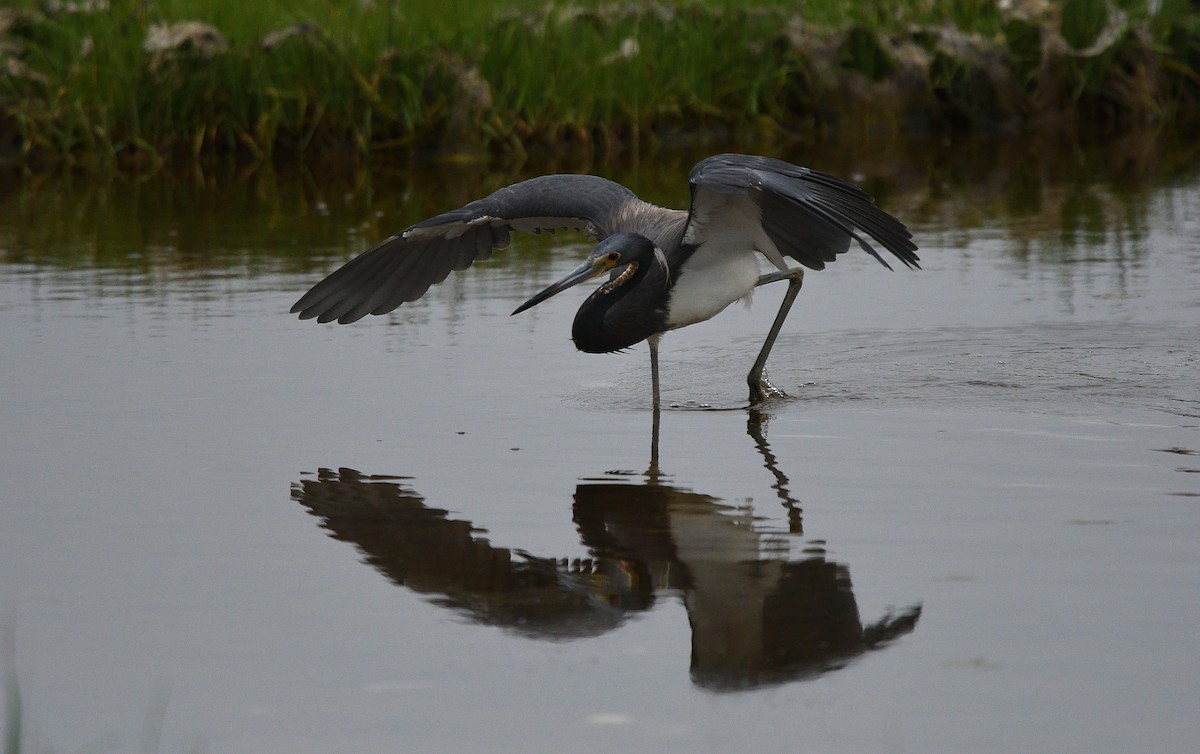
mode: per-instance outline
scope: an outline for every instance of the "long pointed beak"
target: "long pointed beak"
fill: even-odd
[[[595,259],[589,258],[561,279],[535,295],[513,311],[512,315],[518,314],[573,286],[599,276],[608,270],[612,266],[604,263],[604,258]]]

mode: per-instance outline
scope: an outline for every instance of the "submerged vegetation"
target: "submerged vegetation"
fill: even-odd
[[[801,3],[695,0],[673,3],[514,0],[460,3],[451,15],[435,0],[359,0],[350,3],[304,0],[283,4],[220,0],[21,0],[0,11],[0,159],[7,161],[145,159],[234,151],[258,159],[282,153],[369,155],[395,149],[459,153],[518,152],[544,145],[611,152],[633,143],[717,138],[804,139],[847,128],[866,132],[1009,131],[1042,126],[1111,128],[1200,118],[1200,14],[1189,0],[954,0],[897,4],[880,0],[817,0]]]

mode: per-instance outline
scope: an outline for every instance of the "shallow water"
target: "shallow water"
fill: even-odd
[[[77,178],[12,179],[0,197],[0,611],[8,701],[19,688],[22,750],[109,751],[1013,751],[1189,751],[1198,733],[1200,588],[1200,160],[1182,151],[1116,143],[1072,152],[951,145],[894,150],[889,158],[832,151],[784,156],[858,178],[915,229],[925,270],[889,273],[859,253],[810,276],[769,365],[771,380],[792,397],[747,412],[743,379],[783,291],[758,290],[754,305],[666,337],[656,466],[645,348],[601,358],[572,350],[568,322],[585,291],[558,297],[514,319],[507,313],[587,252],[578,238],[531,239],[388,316],[346,327],[299,322],[285,312],[298,295],[338,261],[388,232],[515,177],[449,167],[348,176],[221,172],[101,184]],[[678,155],[656,171],[597,167],[660,202],[685,202],[684,174],[695,155]]]

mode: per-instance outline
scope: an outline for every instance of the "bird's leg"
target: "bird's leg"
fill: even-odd
[[[659,405],[655,404],[652,411],[652,429],[650,463],[644,475],[649,483],[657,483],[661,475],[659,467],[659,446],[660,424],[660,410]]]
[[[656,416],[660,408],[659,387],[658,344],[661,336],[657,333],[648,336],[647,341],[650,352],[652,387],[652,406]]]
[[[782,280],[788,280],[789,285],[775,319],[759,354],[747,378],[750,392],[749,400],[752,405],[760,403],[768,397],[785,395],[771,386],[764,378],[765,363],[793,303],[800,290],[803,280],[803,268],[795,268],[790,270],[772,273],[762,276],[755,287]]]
[[[652,431],[650,464],[645,474],[646,478],[652,483],[656,483],[661,475],[659,468],[660,401],[659,394],[658,343],[661,335],[656,333],[647,338],[650,351],[652,386]]]

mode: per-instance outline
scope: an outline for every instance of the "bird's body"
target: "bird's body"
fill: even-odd
[[[291,309],[303,318],[350,323],[370,314],[383,314],[424,294],[431,285],[508,245],[512,230],[535,232],[565,227],[583,230],[600,243],[581,266],[516,309],[514,315],[574,285],[608,272],[609,278],[581,306],[571,332],[577,348],[598,354],[624,349],[644,340],[650,341],[655,403],[657,407],[657,339],[663,332],[707,320],[764,283],[789,280],[789,291],[749,378],[752,403],[764,398],[763,364],[802,281],[802,269],[789,266],[787,257],[817,271],[849,248],[852,239],[885,266],[889,266],[862,236],[868,234],[909,267],[919,266],[909,231],[897,219],[877,208],[867,194],[840,179],[774,159],[742,155],[720,155],[698,162],[689,176],[692,198],[689,211],[662,208],[640,200],[631,190],[604,178],[582,175],[550,175],[531,179],[500,189],[487,197],[413,225],[347,263],[311,289]],[[778,271],[760,275],[760,254]]]
[[[730,303],[746,298],[757,285],[760,275],[758,255],[751,250],[711,240],[708,246],[693,253],[683,268],[676,275],[668,320],[669,329],[675,329],[707,320],[724,310]]]

